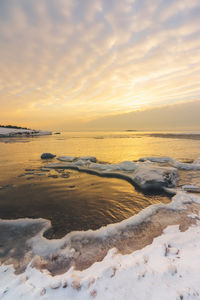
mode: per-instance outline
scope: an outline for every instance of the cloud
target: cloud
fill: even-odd
[[[85,129],[103,129],[101,130],[109,129],[114,130],[112,129],[122,130],[129,129],[144,130],[148,131],[153,130],[198,130],[200,126],[199,112],[200,110],[200,100],[196,101],[193,101],[171,105],[167,105],[139,111],[124,114],[112,115],[100,118],[89,122],[85,124]]]
[[[92,119],[118,112],[127,112],[137,109],[145,109],[149,107],[198,99],[200,95],[199,79],[200,75],[200,4],[198,0],[156,0],[152,1],[142,0],[126,0],[122,1],[112,0],[42,0],[1,0],[0,5],[0,67],[1,71],[0,82],[0,99],[1,111],[5,119],[15,115],[15,111],[20,111],[19,120],[28,115],[35,123],[38,116],[47,113],[52,116],[54,112],[75,122],[81,119],[84,113],[85,119]]]

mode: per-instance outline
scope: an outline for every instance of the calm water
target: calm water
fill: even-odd
[[[47,163],[39,159],[42,152],[50,152],[58,155],[70,155],[74,156],[89,155],[96,156],[99,161],[114,163],[126,160],[135,160],[145,156],[169,156],[184,161],[196,159],[199,155],[200,143],[200,138],[189,138],[153,136],[132,132],[68,132],[57,135],[29,138],[0,139],[0,186],[4,187],[0,192],[0,218],[7,219],[25,217],[43,217],[51,220],[53,227],[48,233],[48,237],[59,237],[72,230],[85,230],[90,228],[95,229],[103,225],[120,221],[131,216],[150,204],[171,201],[166,195],[148,195],[136,190],[129,183],[119,179],[103,178],[73,171],[56,172],[52,170],[50,174],[46,172],[41,172],[41,168]],[[188,173],[186,178],[183,171],[181,177],[182,182],[193,180],[193,183],[200,183],[199,175],[193,172]]]

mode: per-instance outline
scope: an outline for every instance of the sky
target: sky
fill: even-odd
[[[197,115],[197,109],[200,105],[200,0],[57,0],[0,0],[0,124],[9,124],[24,125],[35,128],[73,130],[84,129],[136,129],[200,129],[200,122]]]

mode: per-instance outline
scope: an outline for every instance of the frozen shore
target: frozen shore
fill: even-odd
[[[150,299],[159,300],[184,299],[188,300],[199,299],[200,291],[199,282],[200,270],[198,262],[200,258],[200,218],[199,214],[200,198],[192,195],[181,192],[176,195],[170,204],[161,206],[166,209],[164,214],[165,218],[160,219],[160,225],[166,218],[170,226],[164,226],[163,233],[157,234],[151,242],[137,250],[124,253],[116,247],[112,247],[101,261],[95,262],[88,267],[81,270],[73,265],[61,274],[53,276],[47,264],[60,264],[64,257],[78,257],[77,248],[79,244],[79,251],[87,250],[85,254],[89,257],[98,252],[98,247],[105,242],[106,237],[116,236],[125,233],[127,240],[130,233],[127,229],[134,224],[142,224],[144,220],[148,220],[151,232],[154,227],[150,226],[152,217],[162,208],[157,205],[149,207],[136,216],[117,224],[107,226],[96,231],[78,232],[70,234],[59,240],[46,240],[43,236],[44,230],[50,225],[48,221],[40,219],[35,220],[25,219],[13,221],[1,221],[1,226],[4,226],[5,236],[9,231],[9,225],[16,234],[27,233],[28,226],[32,227],[32,237],[23,235],[24,244],[23,263],[27,265],[24,270],[15,274],[15,258],[2,262],[0,269],[0,297],[7,299],[82,299],[120,299]],[[90,244],[91,237],[94,241],[96,236],[100,244]],[[184,214],[177,220],[178,211]],[[13,257],[16,250],[13,247],[12,251]],[[20,251],[18,243],[18,258]],[[138,243],[137,238],[133,243]],[[87,243],[89,247],[84,249]],[[143,235],[143,230],[139,233]]]
[[[20,129],[12,128],[0,127],[0,137],[11,137],[28,136],[37,136],[46,135],[50,135],[53,134],[49,131],[34,130],[28,129]]]
[[[102,299],[109,300],[134,299],[145,300],[200,299],[200,290],[199,283],[200,269],[199,265],[200,255],[200,197],[186,191],[198,191],[199,187],[189,183],[181,187],[176,185],[180,170],[187,172],[191,170],[199,171],[200,159],[187,163],[183,163],[168,157],[150,157],[142,158],[137,161],[125,161],[117,164],[101,163],[93,156],[74,157],[70,156],[58,157],[59,163],[51,163],[46,165],[45,170],[58,169],[74,169],[80,172],[88,172],[99,176],[112,177],[119,177],[129,181],[143,189],[161,189],[169,191],[174,195],[171,202],[167,204],[154,204],[144,209],[139,213],[119,223],[111,224],[97,230],[79,231],[69,233],[61,239],[48,240],[44,236],[44,232],[51,227],[50,221],[43,219],[0,220],[0,298],[11,300],[26,299]]]
[[[149,190],[147,189],[158,190],[163,190],[173,194],[177,192],[172,188],[175,188],[179,178],[179,170],[190,171],[200,171],[200,158],[198,158],[194,161],[189,163],[185,163],[169,157],[147,157],[141,158],[137,161],[124,161],[117,164],[99,163],[96,157],[92,156],[81,157],[65,156],[58,156],[59,163],[50,163],[46,165],[47,168],[56,169],[72,169],[76,170],[80,172],[85,172],[96,175],[100,176],[121,178],[128,181],[135,186],[143,190]],[[197,191],[200,187],[190,186],[190,192],[192,187],[193,191]],[[187,186],[182,189],[187,191]],[[191,185],[190,181],[187,185]]]

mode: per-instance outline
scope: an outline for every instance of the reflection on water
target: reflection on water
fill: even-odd
[[[2,143],[4,139],[0,139],[0,185],[11,180],[15,180],[15,176],[22,172],[25,168],[38,167],[41,165],[40,156],[42,152],[50,152],[58,155],[84,156],[91,155],[96,156],[101,161],[106,161],[110,163],[117,163],[126,160],[136,160],[141,157],[152,156],[169,156],[178,160],[189,159],[195,159],[199,156],[200,140],[190,140],[169,138],[151,137],[143,133],[133,132],[65,132],[58,137],[57,135],[28,138],[22,138],[18,144],[19,138],[5,139],[13,142],[11,143]],[[22,143],[23,140],[27,143]]]
[[[160,202],[169,202],[169,197],[158,195],[144,195],[138,192],[128,183],[120,179],[103,178],[81,173],[70,171],[70,176],[59,174],[49,178],[47,174],[41,174],[40,169],[47,163],[39,158],[42,152],[50,152],[57,155],[85,156],[90,155],[96,156],[99,161],[117,163],[126,160],[136,160],[141,157],[152,156],[169,156],[181,160],[188,159],[193,160],[199,156],[200,140],[189,140],[183,139],[155,137],[136,132],[66,132],[59,136],[55,135],[30,138],[0,139],[0,186],[9,185],[6,189],[0,190],[0,218],[41,217],[52,220],[53,228],[48,237],[60,236],[72,230],[94,229],[106,224],[120,221],[131,216],[150,204]],[[24,177],[25,169],[38,169],[37,174],[31,174],[31,170]],[[199,177],[190,172],[195,183],[199,184]],[[184,172],[180,172],[181,178],[180,183],[188,181],[184,176]]]
[[[1,191],[0,212],[0,218],[13,219],[22,217],[39,218],[41,217],[52,221],[53,228],[49,231],[47,236],[50,238],[56,237],[60,237],[73,230],[79,230],[96,229],[104,225],[121,221],[133,215],[151,204],[162,202],[167,203],[170,199],[165,195],[144,195],[134,189],[132,185],[122,180],[109,178],[103,178],[73,171],[70,171],[69,178],[57,177],[59,178],[40,177],[39,179],[27,180],[31,177],[27,175],[26,179],[21,179],[22,184]]]

